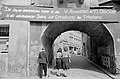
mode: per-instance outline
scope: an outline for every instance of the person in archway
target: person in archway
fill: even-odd
[[[71,63],[70,56],[70,54],[67,47],[65,47],[67,46],[63,47],[63,54],[62,63],[63,67],[62,65],[64,71],[64,75],[62,76],[67,77],[67,71],[69,68],[69,63]]]
[[[48,56],[46,50],[45,52],[45,47],[44,49],[43,47],[41,52],[39,52],[38,60],[39,64],[38,69],[38,75],[40,78],[41,79],[42,79],[43,75],[43,69],[44,71],[44,76],[47,77],[47,70],[48,60]]]
[[[59,48],[56,54],[56,62],[55,69],[57,69],[57,76],[60,76],[60,69],[62,69],[62,50],[63,49]]]

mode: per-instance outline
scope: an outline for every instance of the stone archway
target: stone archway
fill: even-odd
[[[116,71],[115,67],[116,68],[115,62],[114,49],[114,44],[113,39],[110,33],[109,32],[102,23],[96,22],[90,22],[82,21],[78,22],[80,21],[75,22],[71,21],[67,22],[67,21],[65,22],[55,22],[50,24],[44,32],[42,38],[42,42],[43,46],[47,49],[46,50],[49,54],[49,62],[51,63],[53,58],[53,54],[52,45],[54,41],[57,37],[57,36],[66,31],[75,30],[83,32],[90,36],[92,41],[92,46],[93,52],[92,50],[93,54],[92,59],[94,59],[90,61],[92,61],[104,68],[110,72],[112,72],[114,75]],[[107,63],[110,66],[108,67],[107,67],[103,64],[107,62],[106,61],[106,59],[111,61],[109,62],[111,63]],[[96,62],[98,62],[99,60],[100,64]]]

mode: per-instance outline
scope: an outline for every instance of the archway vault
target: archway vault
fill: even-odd
[[[46,50],[49,54],[49,62],[51,63],[53,58],[53,54],[52,45],[54,41],[57,37],[58,36],[62,33],[67,31],[74,30],[78,31],[83,32],[90,36],[93,44],[92,45],[94,44],[95,45],[91,47],[97,51],[91,51],[95,53],[92,54],[97,53],[101,53],[99,52],[102,51],[104,51],[104,54],[100,55],[103,56],[112,58],[112,62],[114,62],[114,48],[113,39],[111,35],[105,26],[101,23],[97,22],[93,22],[79,21],[67,21],[63,22],[59,21],[60,22],[54,22],[50,24],[44,32],[42,38],[42,42],[43,46],[47,49]],[[105,68],[108,70],[113,73],[115,73],[115,63],[112,63],[112,70],[109,68]],[[105,50],[105,51],[100,49],[102,48],[109,48],[107,47],[111,48],[108,50],[113,53],[111,54],[110,52],[109,54],[107,50]],[[101,57],[98,57],[97,55],[99,54],[94,54],[96,55],[95,59],[96,57],[96,61],[94,62],[96,62],[98,58],[100,58],[100,62],[99,60],[100,63],[101,61],[104,62],[102,61]],[[100,51],[98,51],[99,48],[100,50]],[[94,47],[95,46],[96,46],[95,48]],[[97,47],[97,49],[96,48]]]

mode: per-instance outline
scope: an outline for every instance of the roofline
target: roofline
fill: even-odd
[[[34,5],[35,7],[39,7],[50,8],[54,8],[54,6],[52,5]]]
[[[107,0],[99,2],[99,4],[103,4],[111,1],[113,0]]]

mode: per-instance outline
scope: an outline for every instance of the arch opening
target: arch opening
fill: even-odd
[[[47,49],[46,50],[49,54],[49,63],[52,64],[53,56],[53,52],[52,45],[54,42],[54,41],[61,33],[72,30],[83,32],[87,34],[89,37],[90,35],[90,40],[91,52],[89,56],[89,59],[103,68],[114,74],[116,73],[115,61],[114,50],[114,44],[113,39],[110,33],[109,32],[102,23],[96,22],[87,22],[83,21],[73,22],[68,21],[70,22],[65,21],[67,22],[54,22],[49,25],[44,32],[42,36],[42,42],[43,46]]]
[[[56,54],[55,56],[56,52],[60,49],[58,48],[62,48],[62,51],[64,47],[67,47],[70,54],[71,55],[73,56],[76,55],[80,56],[79,55],[81,56],[83,53],[81,52],[85,50],[82,49],[83,42],[87,42],[87,35],[86,34],[79,31],[78,31],[70,30],[72,31],[67,31],[60,34],[62,35],[57,36],[57,37],[54,42],[53,45],[53,46],[54,59],[56,59]],[[86,40],[81,40],[84,39],[85,39]],[[84,35],[84,38],[83,37]]]

